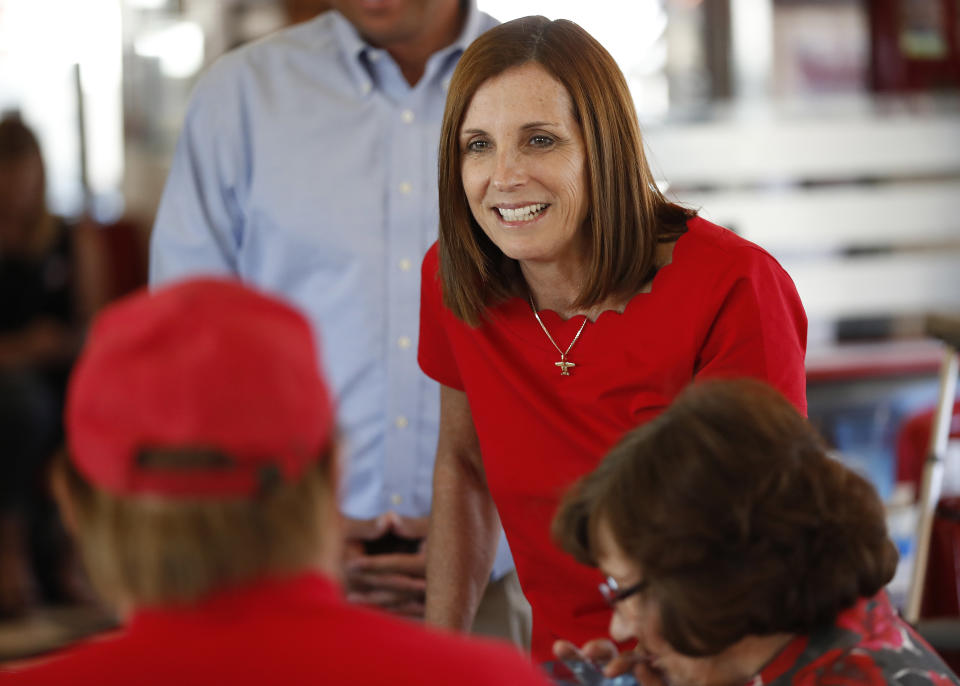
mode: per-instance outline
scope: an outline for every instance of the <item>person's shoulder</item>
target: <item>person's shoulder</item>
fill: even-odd
[[[327,684],[369,686],[388,683],[397,686],[427,686],[456,683],[466,686],[498,686],[506,682],[518,686],[549,686],[544,676],[515,648],[493,641],[447,634],[372,610],[347,605],[326,608],[323,617],[292,624],[298,630],[311,629],[318,642],[312,646],[295,639],[278,652],[268,645],[259,646],[272,660],[284,655],[284,684],[310,683],[325,670]],[[256,679],[244,680],[242,674],[259,675],[269,665],[253,646],[256,640],[229,635],[201,647],[169,637],[160,649],[157,643],[123,636],[91,641],[51,658],[16,668],[0,668],[0,683],[11,686],[70,684],[74,686],[110,686],[114,684],[161,684],[176,680],[185,685],[208,683],[212,667],[224,660],[229,662],[222,674],[229,683],[260,683]],[[196,660],[201,654],[210,659],[209,670]],[[277,625],[277,634],[292,630],[290,624]],[[149,667],[159,655],[163,657],[163,665]]]
[[[733,230],[717,224],[698,215],[691,218],[687,224],[687,232],[692,242],[701,252],[714,252],[714,257],[718,250],[727,255],[741,259],[773,259],[767,251],[755,243],[739,235]]]
[[[333,12],[326,12],[309,21],[279,30],[269,35],[233,49],[220,56],[204,69],[192,91],[185,119],[185,128],[193,130],[198,141],[213,137],[236,144],[255,134],[258,129],[251,124],[262,111],[273,112],[297,106],[302,96],[312,99],[311,117],[319,117],[325,110],[326,94],[342,91],[347,80],[340,56]]]
[[[862,598],[838,615],[832,628],[815,633],[809,641],[821,647],[801,664],[790,684],[797,686],[816,686],[823,684],[849,683],[856,686],[893,683],[895,674],[910,674],[914,684],[956,684],[960,683],[950,669],[900,617],[890,603],[885,590],[871,598]]]
[[[276,31],[268,35],[239,47],[226,55],[255,64],[266,61],[279,60],[284,61],[296,56],[304,56],[315,58],[336,52],[337,48],[336,27],[336,14],[332,11],[327,11],[308,21],[296,24]]]
[[[852,686],[879,686],[892,683],[901,683],[897,676],[910,674],[910,683],[920,686],[957,686],[960,681],[938,657],[906,649],[896,650],[889,647],[883,648],[859,646],[848,648],[837,647],[827,650],[797,671],[789,681],[790,686],[831,686],[842,683]],[[770,686],[779,686],[780,681],[773,681]]]
[[[444,632],[379,613],[355,609],[364,616],[363,631],[367,641],[381,646],[379,664],[373,666],[376,671],[390,672],[393,684],[446,684],[454,681],[465,686],[491,686],[508,683],[518,686],[548,686],[546,678],[519,649],[499,641]],[[357,683],[365,683],[358,673]]]
[[[490,29],[500,24],[501,22],[489,14],[480,9],[477,4],[477,0],[468,0],[463,3],[467,8],[466,19],[460,36],[456,42],[461,49],[465,49],[469,43]]]
[[[333,12],[326,12],[311,20],[281,29],[261,38],[251,41],[226,52],[211,63],[198,81],[196,91],[201,92],[205,89],[213,89],[220,85],[242,81],[250,75],[264,72],[302,60],[321,61],[326,57],[333,57],[337,51]]]
[[[479,32],[482,33],[501,24],[500,20],[497,19],[483,11],[479,11],[479,23],[478,21]]]
[[[431,632],[437,643],[430,649],[431,662],[436,651],[446,652],[445,664],[447,674],[445,679],[438,674],[437,683],[448,683],[450,675],[457,674],[460,683],[466,686],[494,686],[499,684],[508,683],[518,686],[547,686],[547,679],[519,649],[491,639],[448,635]],[[464,669],[468,664],[470,669]]]
[[[118,646],[122,646],[126,639],[122,631],[118,631],[90,638],[54,654],[12,665],[0,667],[0,684],[7,686],[22,686],[64,684],[68,683],[77,686],[107,686],[112,683],[120,683],[113,680],[112,676],[118,676],[122,669],[115,658]]]
[[[435,287],[439,290],[441,287],[440,260],[439,255],[439,244],[436,240],[427,251],[423,258],[421,266],[421,271],[422,287]]]
[[[883,670],[871,653],[841,648],[831,648],[816,657],[797,671],[789,681],[791,686],[816,686],[840,683],[856,686],[879,686],[888,683]],[[778,685],[780,681],[774,681],[771,686]]]
[[[505,683],[509,683],[515,686],[548,686],[549,682],[545,674],[533,664],[530,657],[521,653],[517,648],[500,643],[491,639],[469,638],[462,641],[470,640],[470,645],[451,663],[452,673],[462,672],[463,665],[471,665],[471,675],[462,679],[461,683],[473,686],[493,686]]]
[[[423,265],[424,273],[436,273],[439,267],[439,241],[434,241],[434,242],[427,251],[423,259]]]
[[[687,262],[688,270],[706,280],[727,277],[735,280],[743,276],[764,274],[779,277],[787,275],[778,260],[762,247],[731,230],[696,215],[688,221],[686,233],[681,236],[677,245],[682,246],[683,261]]]

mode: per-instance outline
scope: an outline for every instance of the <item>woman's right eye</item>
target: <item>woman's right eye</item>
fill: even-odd
[[[485,150],[489,147],[489,143],[487,141],[480,139],[482,140],[473,140],[469,142],[466,147],[467,151],[472,152],[481,152]]]

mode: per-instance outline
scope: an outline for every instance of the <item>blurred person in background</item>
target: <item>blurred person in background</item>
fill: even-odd
[[[97,637],[38,664],[10,668],[0,676],[3,684],[152,685],[266,684],[399,685],[447,684],[544,686],[545,680],[512,646],[435,633],[384,614],[345,604],[338,590],[343,527],[336,500],[339,471],[333,402],[318,364],[317,347],[307,320],[291,306],[233,281],[200,278],[123,298],[96,318],[88,342],[69,381],[66,415],[67,449],[55,464],[54,487],[66,522],[77,539],[93,583],[122,619],[123,628],[115,634]]]
[[[423,261],[419,360],[423,371],[441,383],[441,419],[428,556],[427,621],[465,631],[490,571],[496,544],[498,516],[509,539],[521,585],[533,609],[532,652],[537,660],[550,660],[554,638],[589,639],[606,628],[610,610],[602,607],[582,615],[577,608],[592,601],[589,586],[595,572],[557,551],[550,541],[550,524],[562,493],[578,478],[592,470],[625,432],[655,417],[694,379],[736,376],[758,377],[781,389],[800,411],[806,411],[805,375],[806,315],[792,280],[774,258],[758,246],[666,199],[658,189],[646,160],[633,101],[625,79],[611,55],[583,29],[569,21],[527,16],[489,30],[465,51],[452,80],[440,137],[440,240]]]
[[[284,0],[283,5],[286,20],[288,24],[293,24],[311,20],[322,12],[328,11],[331,7],[331,0]]]
[[[438,388],[420,372],[416,364],[420,259],[437,235],[436,148],[448,80],[463,49],[496,21],[478,10],[473,0],[331,0],[332,10],[223,56],[201,80],[190,103],[152,235],[149,278],[153,285],[194,274],[231,274],[296,303],[324,335],[325,364],[338,397],[346,453],[343,510],[348,518],[348,584],[352,599],[416,618],[423,615],[425,580],[424,540],[432,501],[432,473],[438,429]],[[489,599],[477,630],[501,634],[525,644],[530,624],[506,546],[502,544]],[[302,18],[302,3],[290,2],[291,18]]]
[[[42,561],[37,570],[45,595],[54,600],[69,599],[73,592],[57,557],[56,525],[49,516],[53,512],[43,486],[42,472],[62,438],[61,410],[67,375],[78,348],[94,295],[94,274],[90,264],[91,235],[87,229],[74,226],[47,211],[45,170],[38,139],[18,115],[9,114],[0,119],[0,616],[21,614],[37,596],[29,557],[33,548]]]
[[[588,658],[605,665],[608,676],[631,671],[646,686],[826,685],[959,684],[960,680],[893,608],[884,588],[894,574],[899,555],[887,534],[883,504],[867,481],[831,457],[814,429],[781,394],[758,381],[713,381],[692,386],[657,418],[627,435],[593,472],[578,482],[566,497],[552,526],[560,545],[584,564],[597,566],[606,577],[599,594],[613,609],[609,635],[619,642],[637,641],[633,650],[619,655],[611,640],[597,639],[578,649],[563,640],[554,647],[559,658]]]

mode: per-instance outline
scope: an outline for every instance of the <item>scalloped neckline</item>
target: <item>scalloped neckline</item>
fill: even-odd
[[[612,309],[603,310],[591,323],[595,325],[600,323],[604,318],[615,317],[618,321],[638,302],[652,295],[659,290],[658,283],[664,280],[663,274],[671,272],[678,259],[678,249],[691,230],[689,224],[686,231],[677,238],[673,245],[670,261],[658,269],[651,280],[649,290],[641,291],[633,295],[627,302],[622,312]],[[537,310],[541,317],[546,316],[558,322],[562,326],[575,319],[579,320],[580,314],[574,315],[568,318],[561,317],[559,313],[549,308]],[[517,297],[528,308],[530,304],[526,299]]]

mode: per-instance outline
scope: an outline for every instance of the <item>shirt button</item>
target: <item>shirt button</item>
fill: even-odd
[[[413,111],[406,109],[401,114],[402,121],[407,124],[411,124],[414,120],[415,117]]]
[[[412,190],[412,185],[407,182],[402,182],[399,186],[400,192],[405,195],[409,194]]]
[[[402,505],[403,501],[403,497],[399,494],[393,494],[390,499],[391,503],[396,506]]]
[[[402,349],[408,349],[411,347],[412,343],[411,339],[406,336],[400,336],[396,344]]]
[[[361,86],[362,93],[365,94],[369,94],[372,88],[371,84],[368,82],[364,82]]]
[[[368,52],[370,60],[377,63],[381,57],[381,52],[377,50],[372,50]]]
[[[399,429],[403,429],[407,427],[409,422],[405,416],[401,415],[395,419],[395,426]]]
[[[399,261],[399,267],[403,272],[409,271],[412,267],[412,262],[408,259],[404,258]]]

